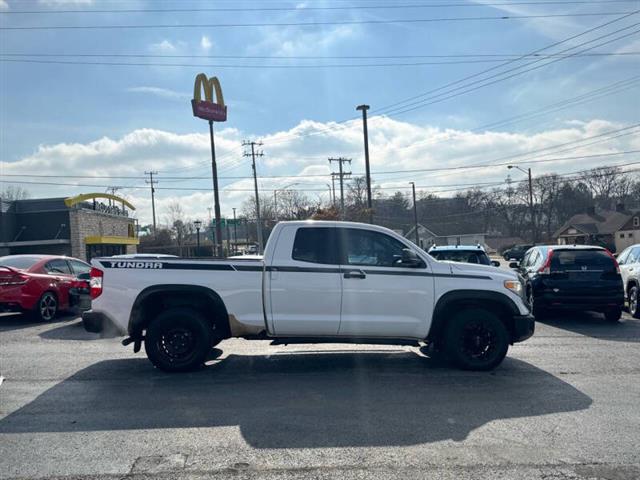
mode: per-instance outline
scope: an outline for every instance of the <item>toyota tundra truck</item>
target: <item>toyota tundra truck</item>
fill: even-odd
[[[261,340],[270,339],[277,343],[378,343],[419,346],[423,341],[429,351],[441,352],[460,368],[471,370],[492,370],[504,359],[510,344],[528,339],[534,333],[534,321],[523,295],[523,286],[517,274],[490,266],[438,261],[409,241],[391,230],[376,225],[328,221],[295,221],[278,223],[270,236],[262,258],[221,260],[176,258],[140,259],[98,258],[92,260],[91,285],[92,309],[83,314],[84,327],[91,332],[111,331],[126,336],[122,345],[133,344],[135,353],[144,345],[148,358],[157,368],[171,372],[194,370],[204,364],[213,346],[230,337]]]

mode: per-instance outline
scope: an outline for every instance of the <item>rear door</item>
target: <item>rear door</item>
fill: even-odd
[[[337,335],[339,327],[342,290],[342,281],[338,260],[338,248],[334,226],[316,226],[300,227],[292,225],[281,229],[270,266],[267,267],[267,279],[266,290],[269,294],[267,313],[273,330],[276,335],[320,336]]]
[[[419,268],[402,267],[399,263],[404,248],[411,248],[398,240],[384,233],[365,229],[337,227],[341,244],[343,287],[341,320],[339,334],[346,336],[424,338],[428,332],[434,298],[433,279],[426,264]]]

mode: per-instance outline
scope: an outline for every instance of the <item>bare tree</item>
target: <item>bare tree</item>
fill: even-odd
[[[26,199],[30,196],[28,191],[22,187],[9,185],[3,189],[0,193],[0,199],[8,202],[13,201]]]

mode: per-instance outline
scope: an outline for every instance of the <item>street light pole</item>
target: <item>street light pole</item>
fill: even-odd
[[[369,223],[373,223],[372,197],[371,188],[370,166],[369,155],[368,129],[367,112],[370,107],[364,104],[356,107],[356,110],[362,111],[363,123],[364,144],[365,162],[365,168],[367,188],[367,203]]]
[[[409,182],[412,186],[413,203],[414,217],[414,225],[416,245],[420,246],[419,240],[418,221],[417,210],[416,195],[415,186],[415,182]]]
[[[510,169],[515,168],[519,170],[528,175],[528,183],[529,205],[530,215],[531,233],[532,239],[535,244],[537,237],[535,230],[535,216],[533,198],[532,176],[531,167],[526,170],[518,166],[514,165],[508,165],[507,168]]]
[[[201,220],[197,220],[193,222],[196,229],[197,235],[197,245],[196,256],[199,256],[200,248],[200,231],[202,224]]]

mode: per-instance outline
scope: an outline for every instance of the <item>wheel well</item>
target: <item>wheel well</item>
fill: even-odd
[[[496,315],[505,326],[511,338],[515,336],[515,329],[513,315],[513,311],[501,301],[493,299],[464,299],[460,299],[452,300],[436,307],[430,331],[427,340],[437,342],[445,332],[448,322],[454,315],[463,310],[477,308],[486,310]]]
[[[217,293],[204,287],[179,286],[151,287],[141,292],[134,303],[130,317],[128,330],[130,335],[135,338],[140,336],[154,318],[160,313],[168,309],[178,307],[187,307],[197,311],[210,322],[212,327],[221,338],[230,338],[230,330],[227,310],[223,302]]]
[[[631,287],[636,286],[637,288],[638,284],[637,281],[634,279],[630,279],[627,283],[626,287],[627,295]]]

